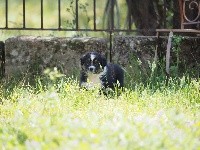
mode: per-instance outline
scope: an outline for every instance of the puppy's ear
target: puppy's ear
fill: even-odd
[[[84,60],[85,56],[84,54],[80,59],[81,65],[81,67],[84,63]]]
[[[105,57],[103,56],[101,56],[101,65],[103,69],[107,64],[107,61]]]

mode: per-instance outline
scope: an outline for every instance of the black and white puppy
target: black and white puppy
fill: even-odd
[[[114,92],[116,88],[120,88],[123,89],[124,85],[124,72],[122,68],[118,65],[117,64],[107,63],[106,58],[100,54],[96,52],[89,52],[87,53],[81,57],[80,61],[81,61],[80,83],[80,87],[83,87],[87,89],[92,88],[90,87],[100,86],[100,90],[104,91],[103,92],[108,88],[113,90]]]

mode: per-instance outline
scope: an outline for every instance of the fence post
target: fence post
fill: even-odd
[[[5,12],[6,10],[5,14],[5,18],[6,22],[5,27],[7,30],[8,26],[8,0],[6,0],[5,3]]]
[[[58,0],[58,28],[60,31],[61,27],[61,2],[62,1]]]
[[[41,0],[41,29],[43,29],[43,0]]]
[[[5,46],[4,42],[0,41],[0,53],[1,65],[1,69],[0,67],[1,71],[0,69],[1,78],[4,77],[5,73]]]
[[[114,24],[114,0],[111,0],[111,18],[110,31],[110,38],[109,36],[110,40],[110,53],[109,51],[110,58],[110,62],[112,62],[112,51],[113,45],[112,44],[113,40],[113,36]]]
[[[79,23],[79,14],[78,16],[79,11],[78,4],[78,0],[76,0],[76,9],[75,7],[76,11],[76,30],[78,31],[79,26],[78,21]]]
[[[23,0],[23,28],[26,28],[26,5],[25,0]]]

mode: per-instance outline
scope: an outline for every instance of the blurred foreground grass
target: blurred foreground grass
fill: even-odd
[[[0,89],[0,98],[2,102],[0,106],[0,148],[3,149],[95,149],[174,149],[186,150],[193,149],[200,149],[200,99],[199,90],[200,82],[194,80],[189,84],[184,84],[178,85],[171,82],[170,86],[164,87],[160,90],[153,91],[147,86],[138,85],[132,90],[128,89],[118,97],[112,97],[108,98],[98,94],[98,89],[91,91],[80,90],[75,79],[56,76],[56,78],[47,78],[37,77],[34,81],[34,86],[27,79],[17,80],[14,78],[8,81],[2,81]]]

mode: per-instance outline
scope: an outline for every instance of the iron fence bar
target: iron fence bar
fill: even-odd
[[[163,11],[164,14],[163,18],[164,16],[164,28],[166,28],[166,8],[167,10],[166,6],[167,6],[166,0],[164,0],[164,11],[163,9],[164,13]]]
[[[1,69],[1,72],[3,78],[5,75],[5,44],[3,44],[2,55]]]
[[[132,26],[132,22],[131,11],[131,7],[132,6],[128,5],[128,29],[131,30]],[[130,1],[131,0],[129,0],[129,1]],[[129,3],[128,2],[128,4],[129,4]]]
[[[200,17],[200,0],[189,0],[191,1],[187,0],[183,0],[183,14],[184,22],[192,23],[197,22],[199,21]],[[194,17],[193,15],[194,18],[189,17],[187,14],[186,7],[188,8],[191,13],[193,9],[194,11],[196,8],[197,13]]]
[[[48,31],[52,31],[50,30],[55,31],[77,31],[76,29],[71,29],[63,28],[57,29],[59,28],[41,28],[43,29],[39,28],[1,28],[0,26],[0,30],[35,30]],[[145,31],[143,30],[134,30],[118,29],[113,29],[115,30],[107,29],[95,29],[97,30],[89,29],[78,29],[78,31],[95,32],[132,32]],[[154,31],[156,30],[151,30]],[[149,31],[151,31],[150,29]]]
[[[79,28],[79,24],[78,21],[79,23],[79,19],[78,16],[79,18],[78,12],[79,14],[78,4],[78,0],[76,0],[75,8],[76,6],[75,10],[76,8],[76,30],[80,30],[77,28]]]
[[[111,30],[115,29],[114,28],[114,0],[111,0]]]
[[[61,2],[62,1],[58,0],[58,29],[61,29]]]
[[[25,7],[26,3],[25,5],[25,0],[23,0],[23,28],[26,28],[26,24],[25,17],[26,19]]]
[[[5,12],[6,10],[5,17],[6,21],[5,28],[8,28],[8,0],[6,0],[5,3]]]
[[[0,78],[3,78],[5,74],[5,46],[4,42],[0,41],[1,57],[0,55],[1,63],[0,72],[0,76],[1,74]]]
[[[112,46],[113,38],[113,31],[110,31],[109,34],[110,35],[109,39],[110,43],[109,42],[110,46],[109,53],[110,62],[112,62],[112,50],[113,44]]]
[[[41,0],[41,29],[43,29],[43,0]]]
[[[179,0],[179,10],[180,14],[179,14],[181,21],[180,19],[181,26],[180,26],[182,30],[184,28],[183,21],[183,4],[182,0]]]
[[[110,39],[110,48],[109,52],[110,58],[110,62],[112,62],[112,49],[113,45],[112,44],[113,40],[113,36],[114,24],[114,0],[111,0],[111,25],[109,35],[110,33],[109,41]]]
[[[198,22],[189,22],[181,23],[184,25],[191,25],[196,24],[200,24],[200,21],[196,21]]]
[[[93,5],[94,10],[93,8],[94,16],[94,23],[93,21],[94,26],[94,30],[96,30],[96,0],[94,0],[94,5],[93,3],[94,7]]]

